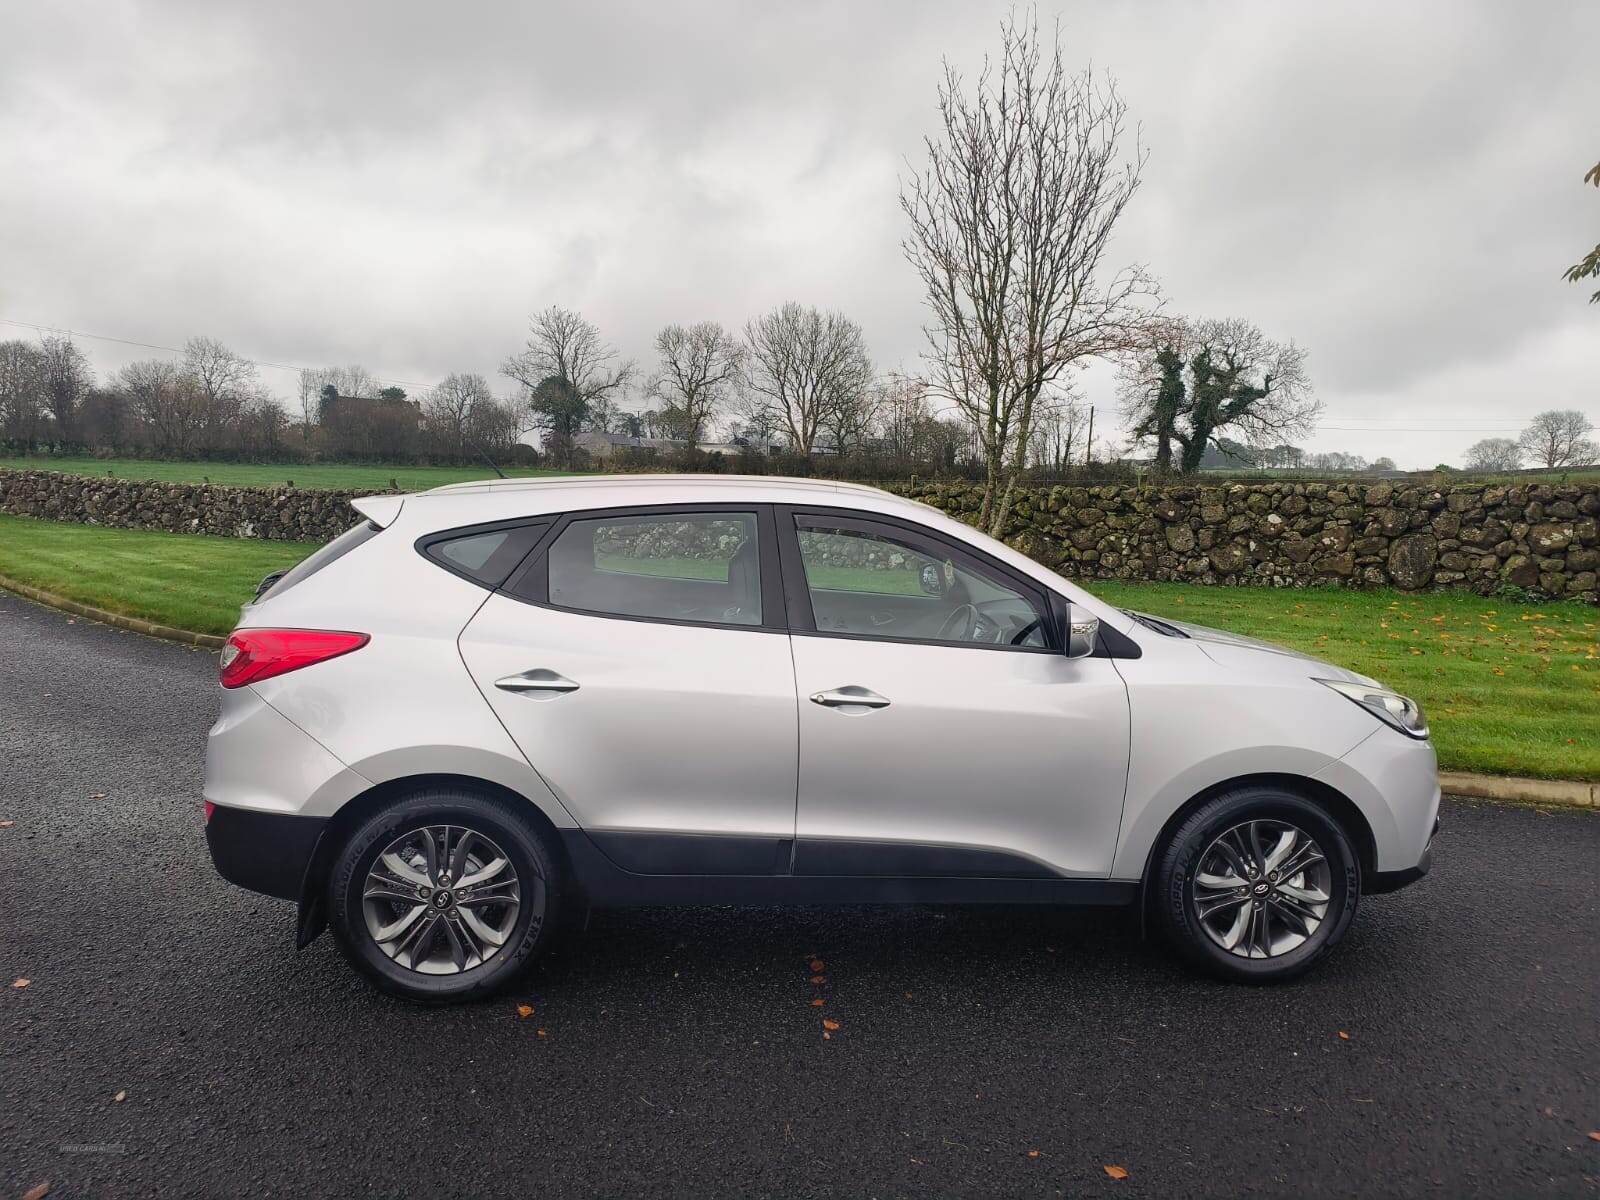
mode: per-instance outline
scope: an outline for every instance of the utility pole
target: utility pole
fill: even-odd
[[[1095,408],[1091,403],[1089,412],[1088,429],[1088,435],[1086,441],[1085,463],[1086,467],[1092,464],[1093,438],[1093,431]]]

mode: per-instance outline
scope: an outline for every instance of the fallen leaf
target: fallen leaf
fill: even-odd
[[[30,978],[16,978],[11,985],[13,989],[19,989],[28,987],[31,983]]]
[[[809,964],[810,969],[814,974],[822,972],[826,966],[821,959],[812,959]]]
[[[1588,1138],[1597,1142],[1600,1142],[1600,1130],[1592,1131],[1587,1134]]]
[[[107,793],[101,792],[96,792],[94,793],[90,793],[88,798],[96,800],[106,798]]]
[[[1115,1180],[1123,1180],[1129,1178],[1129,1173],[1124,1167],[1117,1165],[1104,1165],[1103,1170],[1109,1177]]]
[[[830,1031],[837,1031],[840,1027],[840,1022],[829,1019],[823,1019],[822,1024],[825,1030]]]
[[[821,985],[826,983],[826,977],[822,975],[814,975],[810,977],[809,982],[815,985]]]
[[[1040,1151],[1036,1149],[1032,1149],[1026,1152],[1029,1158],[1036,1158],[1040,1157]]]
[[[524,1004],[517,1007],[517,1011],[519,1018],[526,1019],[534,1015],[534,1007]]]
[[[119,1103],[124,1101],[127,1096],[127,1092],[123,1090],[116,1093],[113,1098],[113,1101]]]
[[[820,998],[816,998],[811,1001],[811,1006],[816,1007],[822,1007],[825,1003],[824,999]]]
[[[10,819],[0,820],[0,828],[8,828],[14,826],[15,821]]]
[[[831,1033],[825,1031],[823,1035],[824,1040],[831,1040]]]
[[[1338,1032],[1338,1039],[1347,1041],[1350,1040],[1350,1034],[1347,1032],[1342,1030]]]
[[[547,1029],[543,1028],[539,1028],[536,1032],[538,1037],[543,1038],[547,1037]]]
[[[42,1200],[48,1193],[50,1189],[50,1185],[47,1180],[36,1185],[23,1194],[22,1200]]]

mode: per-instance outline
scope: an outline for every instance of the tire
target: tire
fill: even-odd
[[[1253,785],[1228,792],[1207,801],[1178,826],[1156,861],[1152,893],[1155,920],[1179,954],[1193,966],[1224,980],[1255,983],[1281,982],[1302,974],[1328,955],[1342,939],[1355,913],[1360,895],[1360,863],[1348,834],[1324,808],[1293,792]],[[1270,870],[1287,830],[1300,836],[1276,861],[1292,870],[1304,862],[1307,869],[1292,874]],[[1308,898],[1326,896],[1324,904]]]
[[[327,908],[338,944],[347,959],[383,992],[425,1004],[443,1004],[489,997],[509,985],[539,956],[555,927],[561,887],[559,863],[552,847],[514,801],[443,787],[417,792],[369,817],[354,830],[336,858],[328,881]],[[443,867],[445,884],[433,873]]]

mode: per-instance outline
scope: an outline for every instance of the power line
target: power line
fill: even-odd
[[[29,329],[39,333],[65,334],[72,337],[109,342],[178,355],[185,353],[179,348],[148,343],[136,340],[5,318],[0,318],[0,324]],[[311,367],[253,359],[240,355],[244,360],[258,367],[299,372],[314,371],[324,368]],[[373,376],[377,382],[425,390],[435,385],[413,381]]]

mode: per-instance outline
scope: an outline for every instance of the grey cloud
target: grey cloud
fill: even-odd
[[[881,364],[912,366],[920,347],[921,302],[900,255],[896,178],[931,126],[941,53],[974,74],[1008,3],[734,4],[140,3],[15,7],[0,45],[0,315],[171,345],[202,331],[260,358],[292,362],[361,361],[385,377],[426,381],[458,369],[490,372],[522,339],[527,313],[553,301],[584,309],[627,354],[644,357],[661,322],[709,317],[733,324],[788,297],[844,309],[863,323]],[[1582,49],[1600,39],[1600,6],[1589,4],[1191,4],[1062,5],[1068,54],[1117,75],[1151,154],[1145,188],[1128,213],[1115,253],[1151,266],[1178,311],[1242,315],[1307,346],[1332,427],[1403,417],[1418,424],[1507,424],[1551,403],[1594,405],[1585,387],[1600,317],[1558,273],[1600,234],[1600,200],[1578,180],[1596,157],[1600,83]],[[1397,435],[1329,427],[1315,443],[1419,463],[1457,454],[1481,433]],[[102,370],[140,352],[87,342]],[[1110,375],[1101,367],[1086,376],[1091,399],[1110,404]]]

